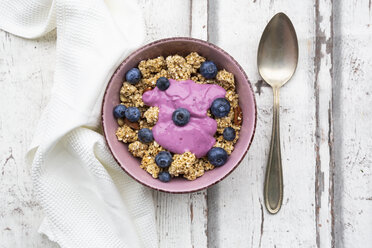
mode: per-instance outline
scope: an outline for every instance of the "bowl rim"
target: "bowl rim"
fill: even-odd
[[[176,194],[183,194],[197,192],[208,188],[218,183],[223,180],[233,172],[240,164],[245,157],[252,144],[255,135],[257,122],[257,107],[255,94],[251,84],[245,72],[238,62],[229,54],[221,48],[214,44],[204,40],[188,37],[170,37],[161,39],[148,43],[133,51],[119,64],[110,78],[106,86],[102,101],[101,108],[101,118],[102,132],[107,146],[112,156],[117,163],[124,172],[136,181],[141,184],[154,190],[167,193]],[[247,82],[253,97],[255,115],[254,113],[254,124],[251,138],[247,147],[240,159],[231,169],[231,170],[219,179],[205,186],[198,188],[190,190],[178,191],[169,191],[153,187],[145,182],[141,181],[128,172],[122,164],[116,157],[113,152],[110,146],[105,132],[104,111],[104,105],[106,98],[107,90],[112,82],[113,77],[118,73],[123,64],[127,62],[131,58],[137,54],[151,46],[164,42],[168,42],[169,41],[187,41],[198,42],[210,46],[228,56],[235,65],[240,71],[243,75]]]

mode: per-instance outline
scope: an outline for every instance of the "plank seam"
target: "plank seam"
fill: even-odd
[[[190,0],[189,3],[189,37],[193,36],[192,35],[192,26],[193,22],[192,18],[193,14],[193,0]]]
[[[333,68],[334,46],[334,19],[333,15],[334,11],[333,0],[331,0],[331,5],[330,28],[330,37],[332,46],[332,50],[330,54],[331,64],[330,72],[331,78],[331,92],[332,92],[329,105],[328,116],[328,123],[329,127],[328,138],[329,153],[330,159],[329,172],[330,182],[329,191],[330,189],[329,196],[329,203],[331,207],[331,244],[332,248],[336,247],[335,246],[335,231],[334,198],[334,156],[333,143],[334,145],[333,132],[333,94],[333,80],[334,72]]]
[[[206,25],[207,31],[206,30],[207,36],[207,40],[209,43],[210,38],[209,29],[210,31],[209,26],[209,9],[210,5],[209,4],[209,0],[205,0],[207,1],[207,21]]]
[[[335,166],[334,162],[334,158],[333,143],[334,143],[333,136],[333,116],[332,114],[333,110],[332,106],[333,102],[332,98],[329,104],[328,114],[329,130],[328,134],[329,154],[330,158],[329,175],[330,179],[329,184],[330,182],[329,191],[329,203],[331,207],[331,244],[332,248],[336,247],[335,246],[335,224],[334,203],[334,166]],[[333,60],[333,55],[331,55],[331,60]],[[333,81],[333,76],[332,79]]]
[[[327,40],[325,33],[321,30],[320,25],[323,18],[320,14],[319,0],[315,0],[315,32],[316,36],[315,41],[314,72],[315,76],[314,85],[315,109],[315,153],[316,157],[315,182],[315,207],[316,243],[317,247],[320,247],[320,222],[319,220],[320,216],[321,200],[324,189],[324,174],[321,169],[320,152],[321,135],[320,124],[320,105],[319,107],[320,98],[319,81],[318,81],[321,64],[320,62],[322,57],[321,46],[326,43],[326,49],[330,56],[331,68],[330,66],[331,86],[331,91],[333,88],[333,34],[334,36],[333,27],[333,0],[330,1],[332,7],[330,17],[330,36]],[[329,197],[328,201],[330,206],[331,216],[331,244],[333,248],[335,244],[334,222],[335,224],[334,215],[334,162],[333,139],[333,109],[332,111],[333,98],[332,93],[329,100],[328,113],[328,146],[330,159],[329,164]]]
[[[264,213],[263,206],[261,200],[262,199],[259,199],[261,212],[261,220],[260,231],[259,246],[257,247],[261,248],[263,234],[264,232]]]
[[[314,70],[315,78],[314,85],[315,107],[315,156],[316,161],[315,178],[315,212],[316,244],[318,248],[320,247],[319,220],[319,210],[321,202],[320,203],[322,191],[319,189],[321,181],[320,182],[321,172],[321,168],[320,170],[321,165],[319,149],[320,144],[319,109],[319,93],[318,76],[320,68],[321,45],[320,38],[321,37],[319,33],[320,32],[319,5],[319,0],[315,0],[315,47],[314,66]]]

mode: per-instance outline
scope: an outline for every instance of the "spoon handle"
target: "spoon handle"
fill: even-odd
[[[266,172],[264,188],[264,194],[265,206],[269,213],[275,214],[279,211],[282,204],[283,194],[283,178],[282,173],[281,150],[280,145],[279,110],[279,87],[273,87],[274,98],[273,113],[273,118],[272,137],[270,147],[269,157]]]

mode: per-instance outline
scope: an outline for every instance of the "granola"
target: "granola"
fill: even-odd
[[[196,70],[192,65],[187,63],[185,58],[182,58],[184,57],[177,55],[173,55],[175,56],[169,56],[166,58],[166,62],[170,78],[178,80],[185,80],[190,79],[191,75],[191,73],[195,73],[197,71]]]
[[[124,125],[117,128],[116,135],[119,141],[123,141],[125,143],[133,142],[137,140],[137,136],[136,132],[129,127],[130,126]]]
[[[154,156],[151,155],[147,153],[146,152],[141,161],[141,163],[140,167],[145,170],[152,175],[153,178],[157,178],[160,171],[160,168],[156,165],[155,161]]]
[[[129,144],[128,147],[129,152],[131,152],[133,156],[138,157],[143,157],[145,154],[148,148],[148,145],[144,144],[139,141],[135,141],[135,142]]]
[[[226,70],[222,70],[218,72],[216,78],[219,85],[227,90],[233,90],[235,89],[235,85],[234,76],[232,73],[226,71]]]
[[[185,58],[187,63],[191,65],[192,67],[196,69],[200,68],[201,63],[203,63],[206,59],[198,54],[199,53],[193,52],[191,53],[187,56]]]
[[[198,162],[197,159],[194,154],[190,152],[185,152],[187,153],[179,154],[175,154],[173,157],[173,161],[168,170],[168,171],[171,175],[176,176],[183,175],[186,179],[190,180],[194,180],[198,177],[202,176],[204,173],[204,169],[203,165]]]
[[[158,119],[159,109],[158,107],[150,107],[144,114],[144,118],[146,119],[147,123],[152,124],[150,125],[155,125]]]
[[[161,71],[163,69],[165,69],[166,65],[163,55],[158,57],[154,59],[152,59],[144,60],[139,63],[138,67],[142,74],[143,78],[147,78],[151,77],[151,74],[157,73]]]

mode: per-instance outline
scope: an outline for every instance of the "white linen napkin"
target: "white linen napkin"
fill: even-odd
[[[144,24],[139,8],[131,0],[24,0],[20,1],[4,0],[0,3],[0,28],[19,36],[27,38],[39,37],[57,27],[57,47],[54,82],[51,100],[43,114],[28,156],[33,159],[32,166],[32,175],[35,193],[45,213],[45,218],[39,230],[63,247],[158,247],[153,201],[150,190],[137,183],[125,174],[110,155],[100,131],[100,108],[105,87],[114,70],[128,53],[142,42],[144,35]]]

